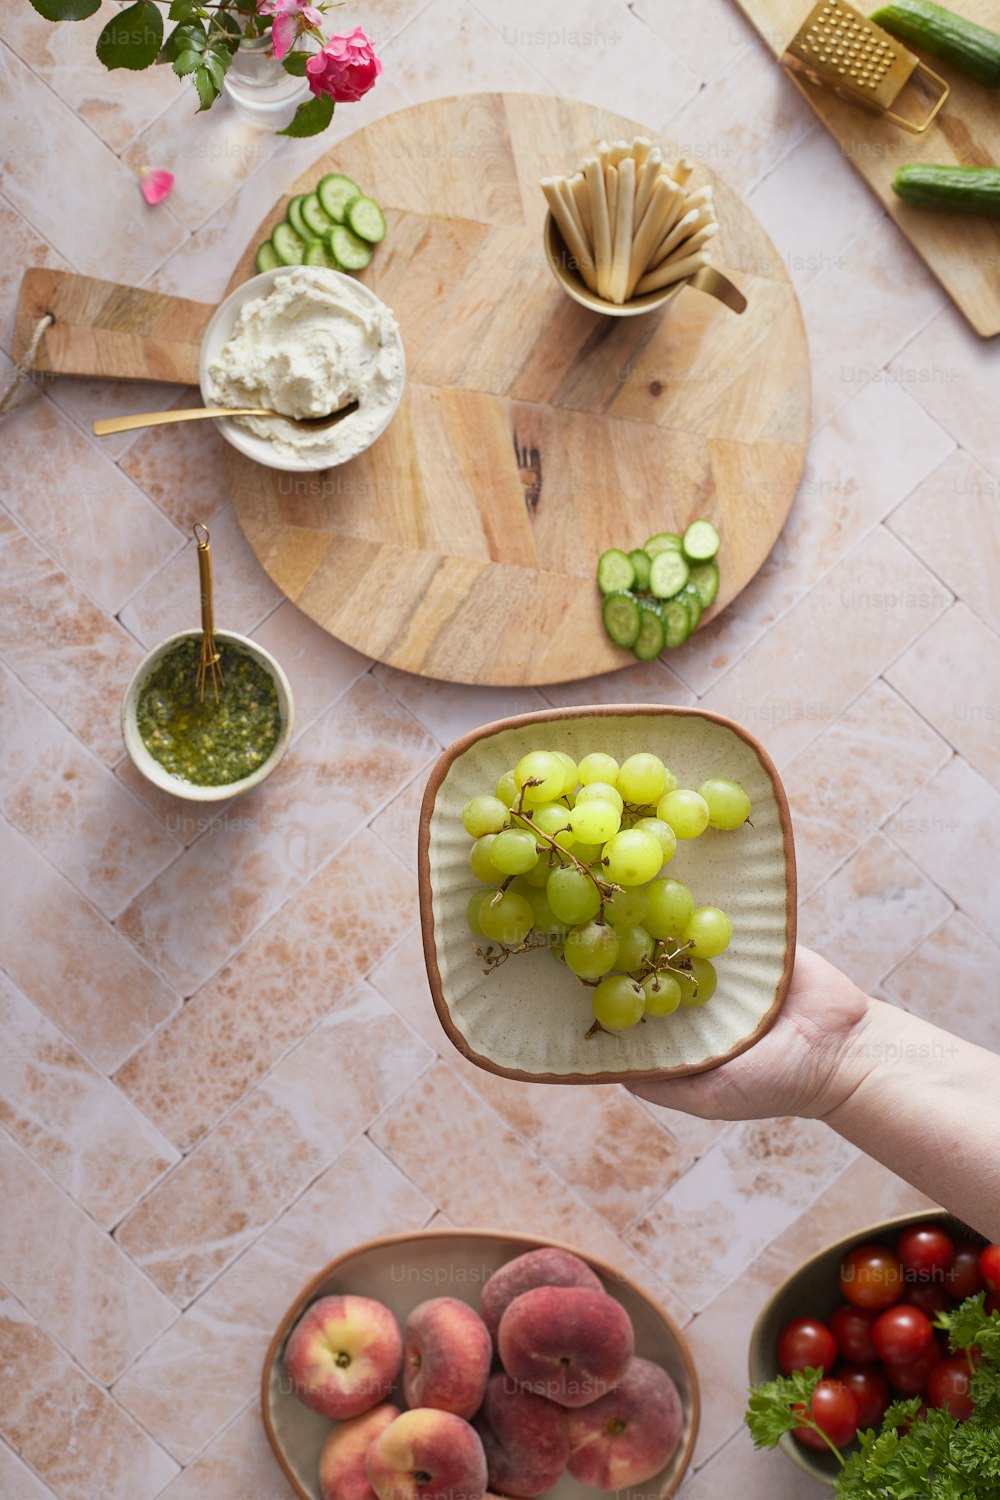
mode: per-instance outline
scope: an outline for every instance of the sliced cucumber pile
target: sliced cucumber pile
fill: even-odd
[[[650,537],[642,548],[627,552],[613,547],[598,559],[597,582],[603,596],[602,617],[606,633],[616,645],[632,650],[638,660],[648,661],[683,644],[698,627],[704,612],[715,602],[719,586],[719,569],[715,559],[721,542],[716,527],[709,520],[697,519],[688,526],[683,536],[666,531]]]
[[[372,261],[373,249],[386,235],[386,222],[382,210],[374,200],[362,193],[357,183],[342,174],[330,173],[321,179],[313,192],[294,196],[289,200],[286,219],[275,227],[270,238],[260,245],[256,253],[257,271],[304,264],[322,266],[351,273],[365,269]]]

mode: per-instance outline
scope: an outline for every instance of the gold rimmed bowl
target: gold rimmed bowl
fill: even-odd
[[[355,1293],[385,1302],[402,1326],[418,1303],[435,1296],[455,1297],[478,1309],[483,1283],[504,1263],[526,1252],[553,1245],[579,1256],[601,1277],[607,1291],[624,1307],[634,1326],[636,1355],[659,1364],[675,1381],[683,1409],[683,1429],[676,1451],[665,1469],[640,1487],[618,1491],[620,1500],[668,1500],[678,1490],[690,1462],[698,1432],[700,1401],[697,1375],[689,1345],[672,1317],[634,1281],[606,1263],[573,1246],[529,1236],[489,1230],[457,1229],[421,1231],[371,1240],[334,1259],[304,1286],[280,1321],[266,1354],[262,1377],[262,1419],[270,1445],[298,1500],[321,1500],[317,1474],[320,1451],[333,1423],[305,1407],[293,1394],[282,1363],[288,1337],[305,1310],[320,1297]],[[596,1492],[566,1474],[545,1494],[553,1500],[592,1500]],[[395,1391],[388,1399],[402,1405],[401,1393]]]
[[[773,762],[752,734],[723,716],[675,706],[631,706],[565,708],[518,716],[484,726],[454,743],[437,762],[424,794],[419,833],[419,888],[424,951],[434,1005],[444,1030],[459,1052],[483,1069],[517,1080],[570,1084],[617,1082],[692,1074],[714,1067],[750,1048],[776,1020],[792,978],[796,928],[796,881],[793,837],[786,797]],[[486,974],[467,923],[468,901],[479,886],[468,865],[471,842],[460,819],[463,807],[473,796],[492,793],[499,778],[533,749],[564,750],[578,761],[587,751],[605,751],[620,761],[643,750],[659,755],[687,788],[718,775],[743,784],[753,803],[752,823],[731,834],[709,830],[697,840],[683,841],[662,874],[690,884],[698,904],[720,905],[733,919],[735,937],[718,964],[719,988],[707,1005],[646,1021],[626,1033],[586,1035],[591,1018],[589,992],[544,949],[516,955]]]

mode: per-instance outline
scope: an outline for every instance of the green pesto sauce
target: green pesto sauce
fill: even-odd
[[[148,751],[170,774],[194,785],[215,786],[236,782],[255,772],[270,756],[281,731],[281,715],[276,685],[269,671],[252,657],[223,641],[217,641],[224,684],[215,700],[210,673],[206,673],[204,698],[200,702],[196,678],[201,646],[200,637],[181,641],[159,661],[141,688],[137,708],[137,728]]]

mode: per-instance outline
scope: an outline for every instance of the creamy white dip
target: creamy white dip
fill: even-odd
[[[266,407],[294,418],[322,416],[356,399],[358,410],[327,429],[296,426],[274,418],[233,418],[242,426],[273,444],[277,454],[318,470],[347,461],[367,448],[387,421],[398,400],[405,375],[397,323],[387,306],[371,302],[362,290],[325,268],[300,266],[276,278],[269,292],[243,304],[229,339],[208,367],[207,401],[217,405]]]

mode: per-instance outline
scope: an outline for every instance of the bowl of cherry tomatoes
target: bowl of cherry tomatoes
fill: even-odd
[[[987,1310],[1000,1307],[1000,1246],[991,1245],[962,1222],[940,1209],[899,1217],[854,1233],[819,1251],[787,1279],[762,1310],[750,1339],[750,1383],[755,1386],[806,1368],[822,1368],[824,1376],[812,1400],[812,1416],[838,1449],[850,1450],[857,1432],[879,1427],[891,1401],[920,1396],[927,1406],[947,1407],[958,1420],[970,1414],[967,1358],[950,1354],[946,1336],[933,1325],[938,1312],[950,1310],[981,1290],[987,1293]],[[841,1467],[821,1435],[809,1426],[782,1437],[780,1447],[801,1469],[832,1486]]]

